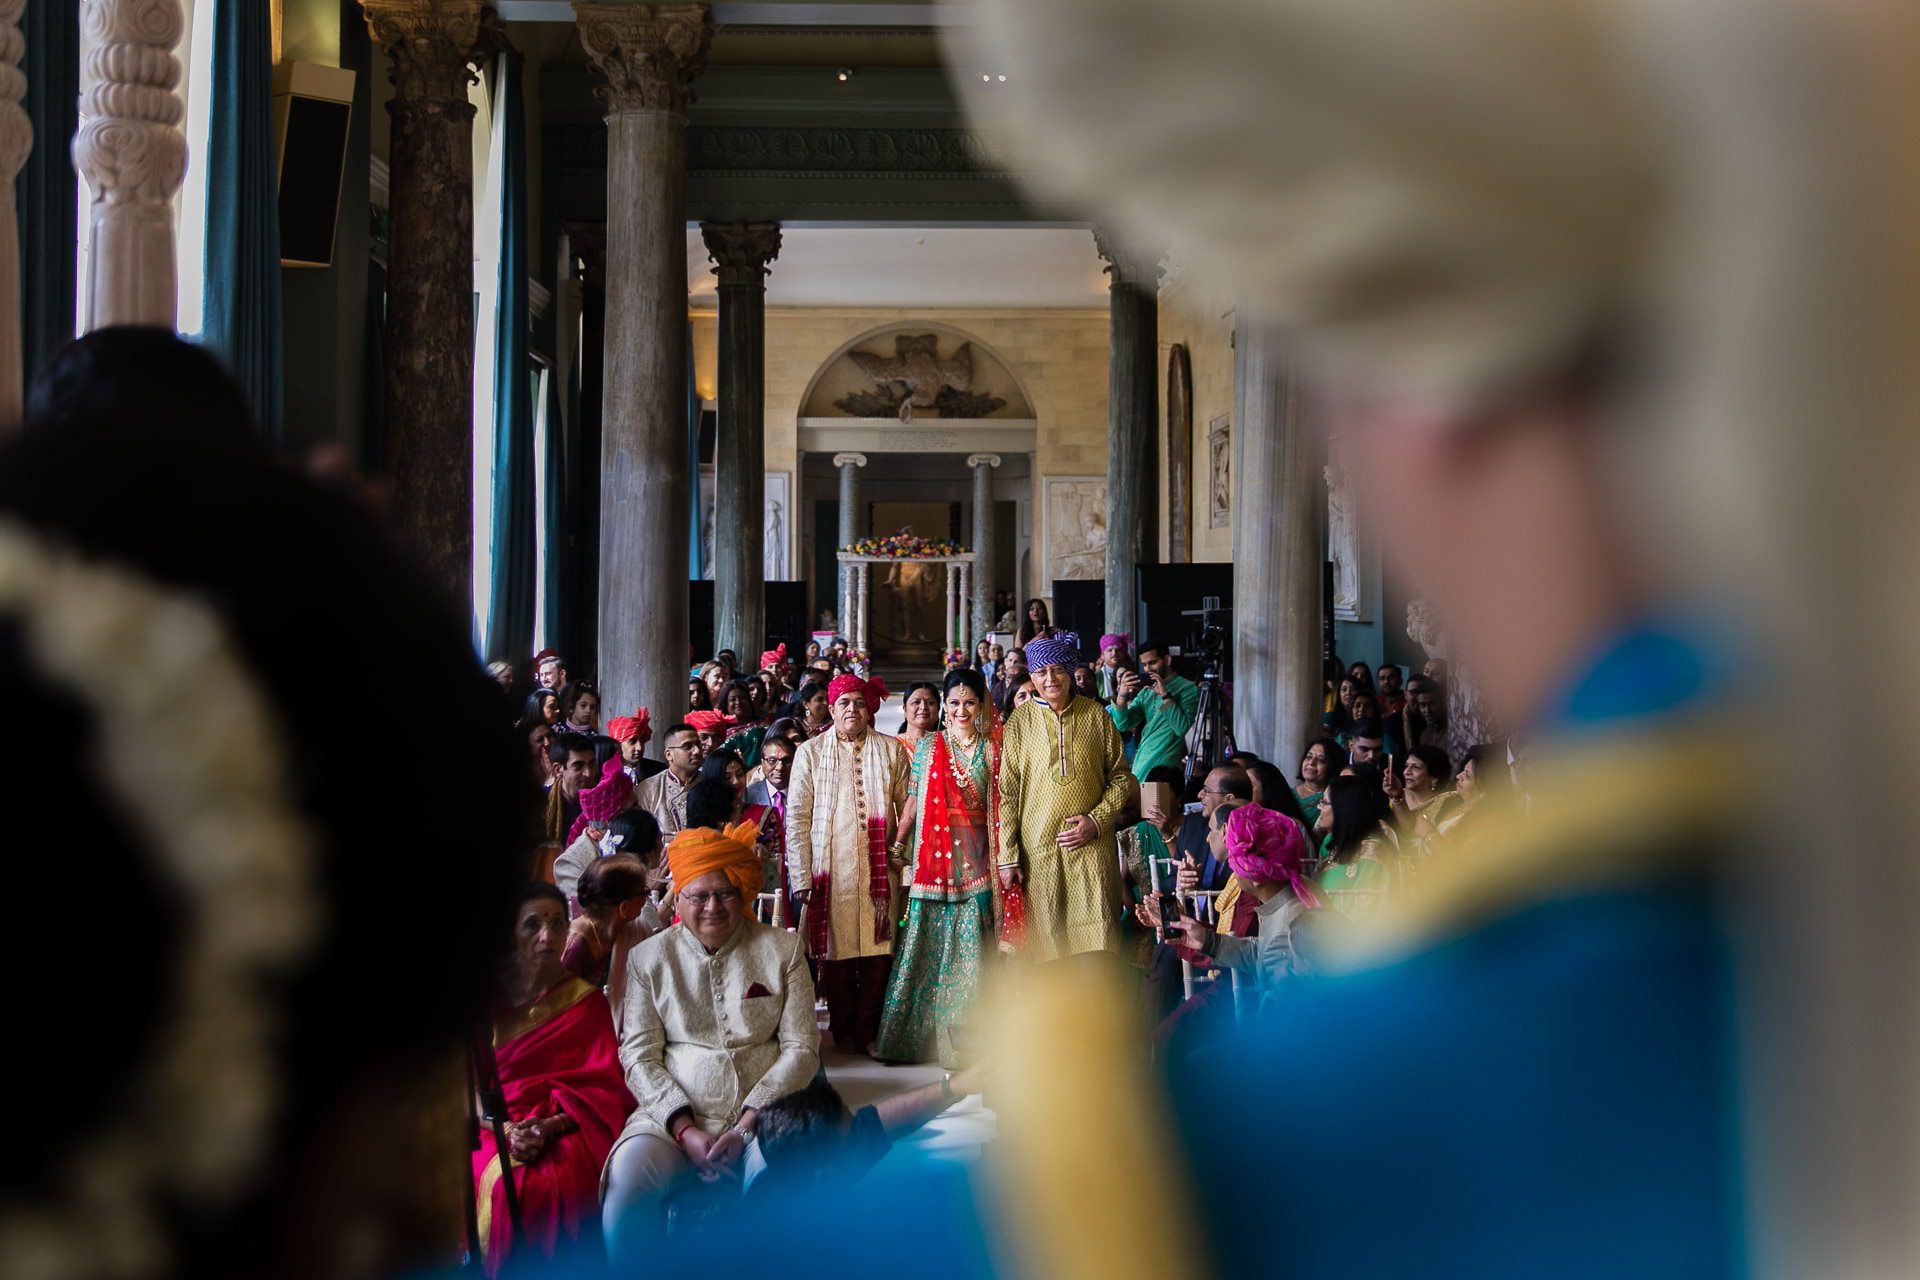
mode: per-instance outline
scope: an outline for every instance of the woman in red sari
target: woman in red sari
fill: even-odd
[[[561,963],[569,925],[566,899],[554,886],[536,882],[523,891],[515,912],[514,965],[508,978],[507,1005],[494,1022],[493,1045],[509,1118],[506,1132],[521,1221],[518,1235],[508,1212],[493,1128],[482,1120],[473,1172],[485,1275],[497,1276],[510,1257],[524,1249],[545,1257],[599,1235],[598,1187],[602,1165],[634,1104],[624,1082],[608,1001],[599,989],[568,973]]]

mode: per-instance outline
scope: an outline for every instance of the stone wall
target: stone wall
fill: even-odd
[[[1192,458],[1190,468],[1190,553],[1193,562],[1223,562],[1233,559],[1232,527],[1210,528],[1208,434],[1214,418],[1232,415],[1234,400],[1233,300],[1188,276],[1177,275],[1162,291],[1159,312],[1159,409],[1160,471],[1156,481],[1159,492],[1160,556],[1166,559],[1169,530],[1166,472],[1166,400],[1168,359],[1172,346],[1185,343],[1189,351],[1192,380]]]
[[[879,328],[925,323],[962,332],[989,349],[1018,379],[1034,407],[1037,453],[1031,510],[1040,512],[1040,483],[1049,475],[1100,476],[1106,475],[1108,362],[1108,316],[1104,308],[1043,310],[816,308],[767,308],[765,388],[766,467],[770,471],[798,472],[797,428],[800,410],[815,374],[849,342]],[[717,385],[714,338],[716,318],[712,313],[694,314],[695,385],[703,389]],[[1029,583],[1025,589],[1039,594],[1043,584]],[[1040,574],[1036,544],[1034,574]]]

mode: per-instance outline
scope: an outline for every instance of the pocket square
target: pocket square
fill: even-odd
[[[772,994],[765,986],[756,981],[749,986],[744,995],[743,999],[770,998]]]

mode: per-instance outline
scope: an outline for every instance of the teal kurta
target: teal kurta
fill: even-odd
[[[1119,733],[1097,702],[1077,694],[1058,717],[1042,699],[1016,709],[1005,722],[1001,768],[1000,865],[1018,865],[1024,873],[1028,955],[1044,962],[1083,952],[1118,949],[1122,906],[1115,823],[1129,801],[1131,786]],[[1099,834],[1092,844],[1064,850],[1056,841],[1065,819],[1083,815],[1093,819]]]
[[[1142,730],[1133,765],[1134,775],[1143,782],[1153,768],[1167,765],[1182,768],[1185,757],[1185,740],[1194,723],[1200,690],[1191,680],[1175,675],[1166,679],[1165,686],[1170,698],[1162,698],[1147,685],[1134,695],[1128,706],[1112,705],[1105,710],[1120,733]]]

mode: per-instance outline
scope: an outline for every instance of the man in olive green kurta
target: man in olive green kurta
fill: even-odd
[[[1000,779],[1001,876],[1003,885],[1024,884],[1029,955],[1039,962],[1119,947],[1122,898],[1114,825],[1129,800],[1131,783],[1119,734],[1096,701],[1073,694],[1071,676],[1078,643],[1069,633],[1028,645],[1028,662],[1041,697],[1015,710],[1005,722]]]

